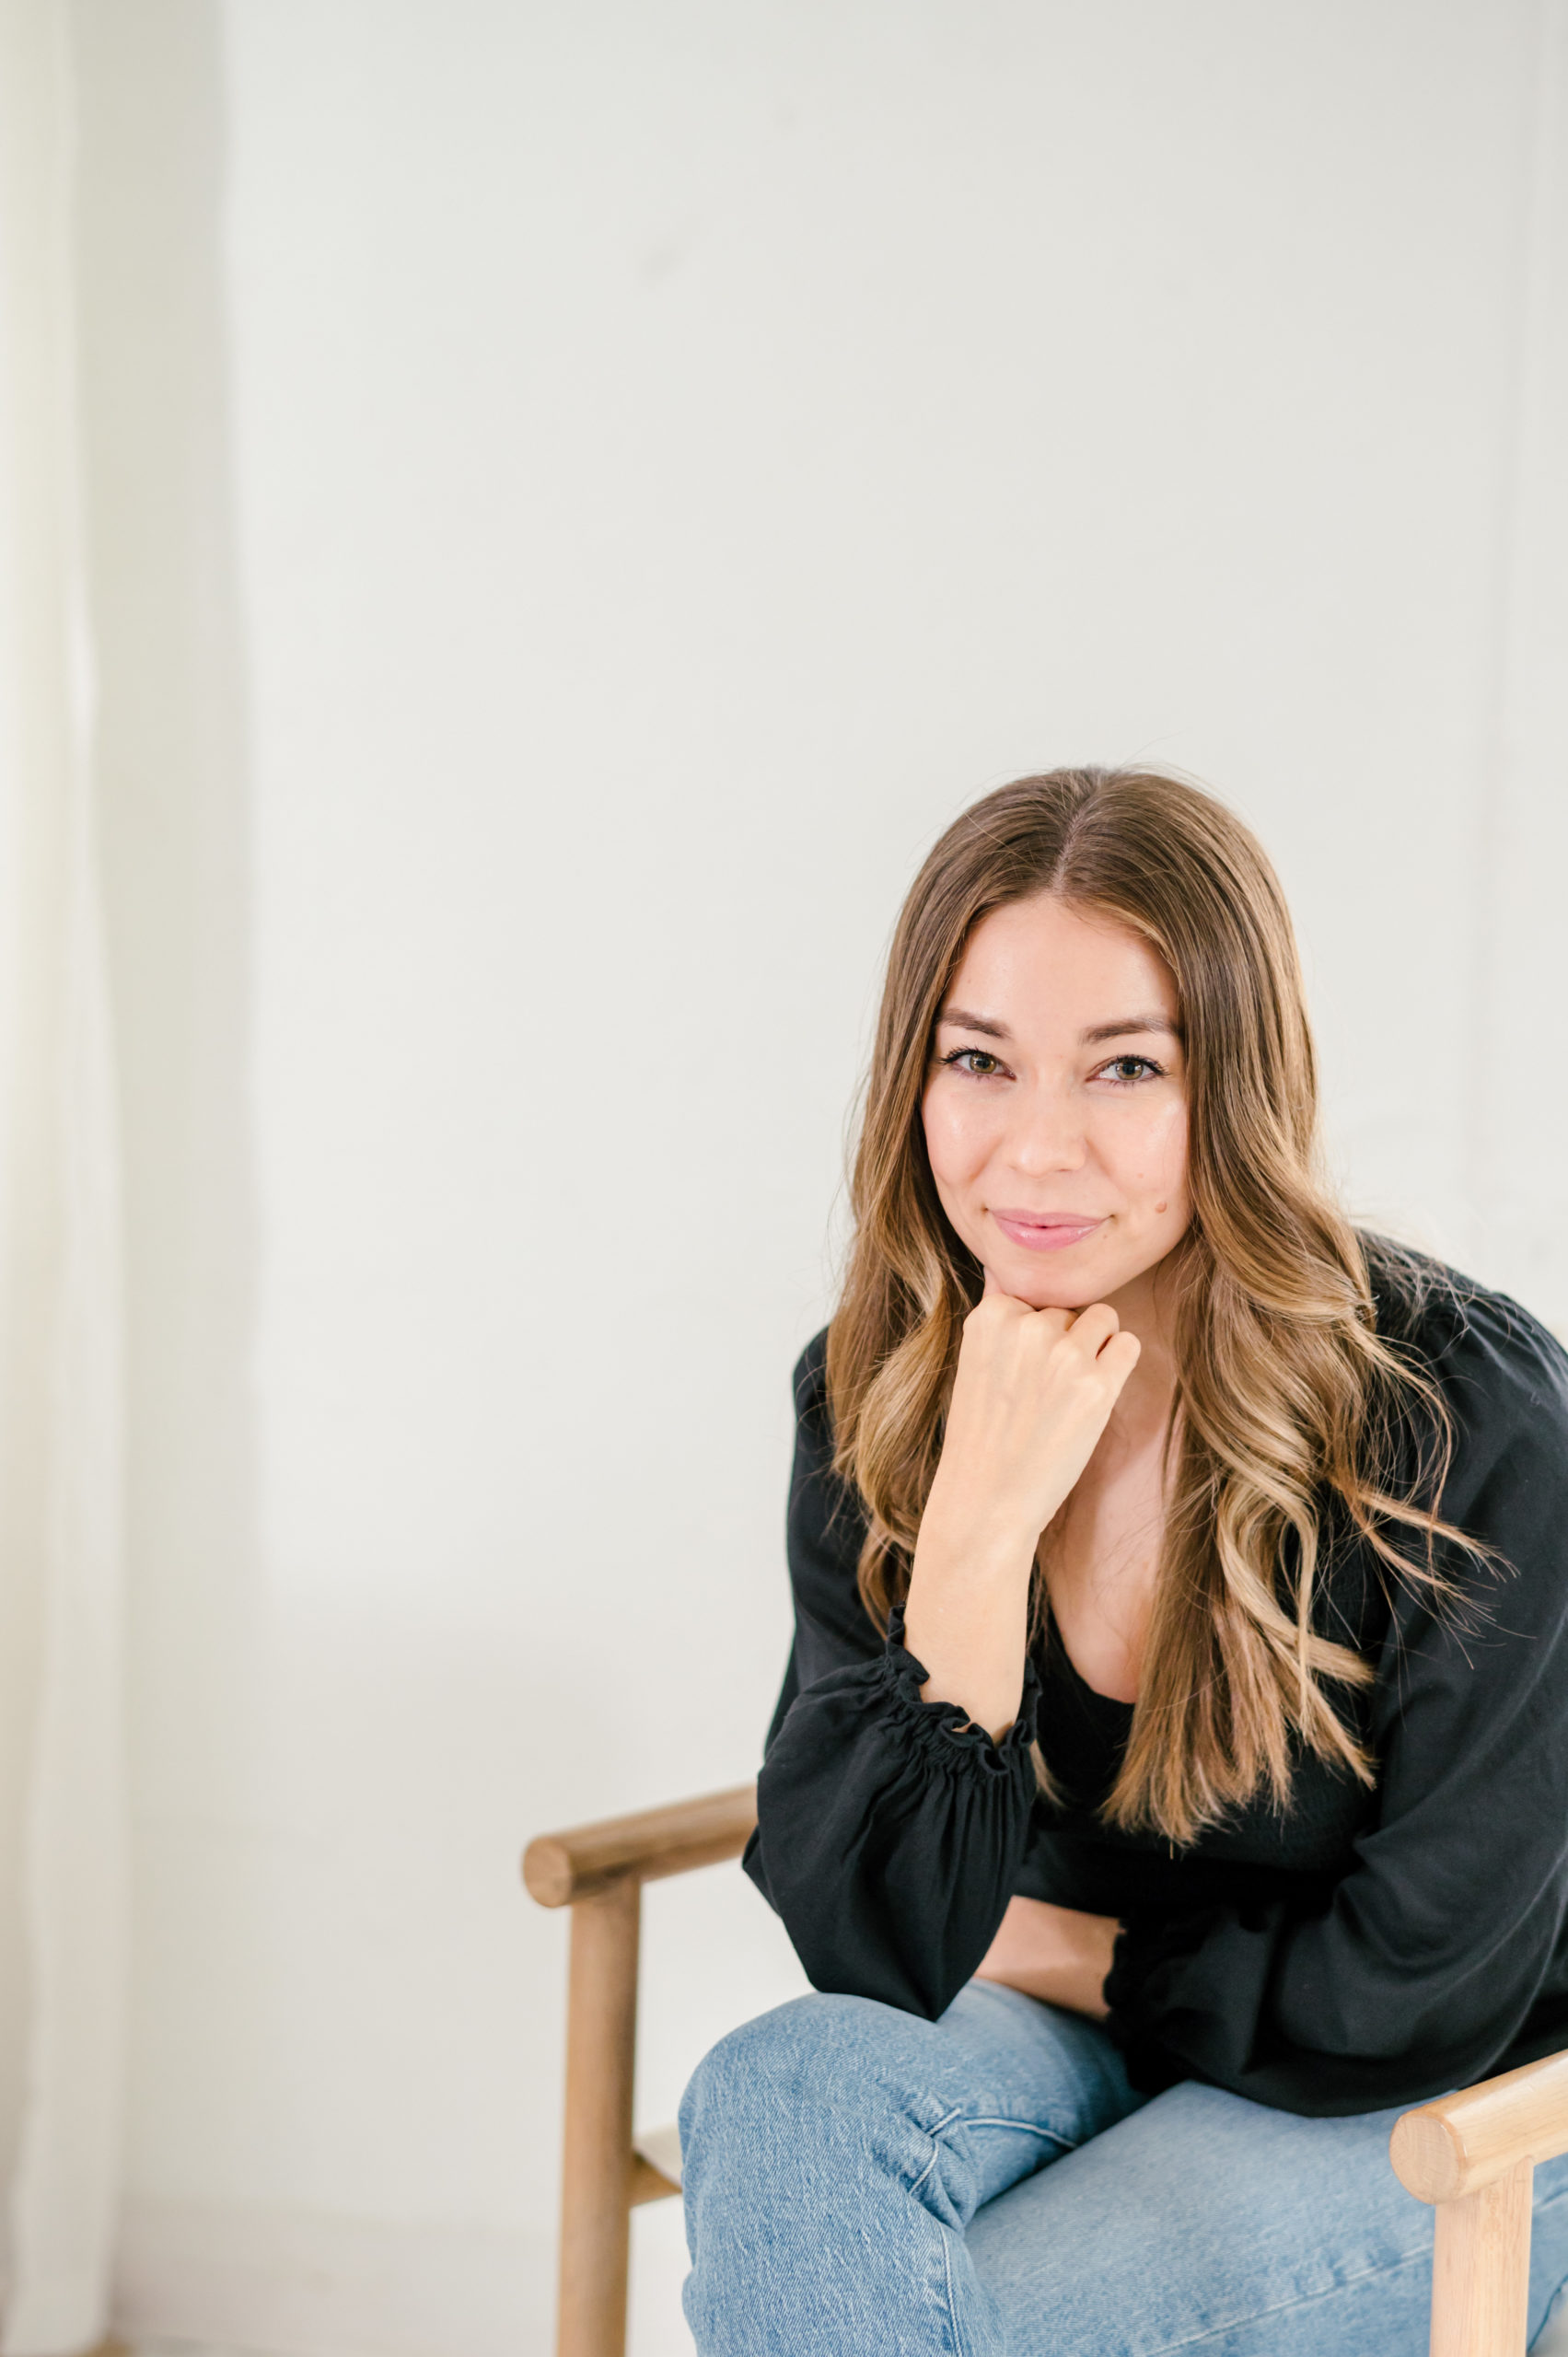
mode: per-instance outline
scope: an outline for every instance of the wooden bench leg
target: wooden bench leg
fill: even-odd
[[[1527,2158],[1469,2194],[1436,2204],[1431,2357],[1523,2357],[1527,2337],[1534,2164]]]
[[[572,1906],[567,2036],[566,2095],[557,2357],[624,2357],[629,2256],[633,2086],[641,1884],[630,1876]]]

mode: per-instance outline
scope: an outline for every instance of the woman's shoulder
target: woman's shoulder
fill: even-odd
[[[857,1496],[834,1468],[835,1436],[829,1398],[826,1364],[828,1329],[824,1329],[807,1343],[796,1364],[793,1379],[796,1425],[795,1465],[791,1494],[791,1522],[815,1527],[825,1537],[831,1530],[843,1545],[853,1546],[856,1560],[865,1526]],[[854,1527],[845,1537],[846,1525]]]
[[[828,1428],[827,1354],[829,1329],[825,1326],[806,1344],[796,1364],[793,1376],[793,1388],[797,1421],[804,1422],[810,1419]]]
[[[1539,1318],[1512,1296],[1485,1285],[1441,1260],[1373,1232],[1361,1231],[1360,1239],[1366,1257],[1380,1334],[1412,1349],[1440,1380],[1452,1376],[1470,1380],[1477,1365],[1490,1366],[1506,1382],[1561,1394],[1568,1384],[1568,1350]]]
[[[1365,1232],[1361,1238],[1366,1255],[1379,1333],[1439,1387],[1453,1420],[1456,1452],[1453,1472],[1472,1492],[1501,1459],[1525,1457],[1551,1464],[1559,1479],[1568,1471],[1568,1351],[1546,1325],[1518,1301],[1434,1257]]]

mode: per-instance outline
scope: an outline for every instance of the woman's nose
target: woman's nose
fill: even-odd
[[[1087,1141],[1082,1109],[1072,1093],[1053,1088],[1040,1088],[1024,1099],[1015,1098],[1016,1116],[1007,1143],[1007,1158],[1022,1174],[1040,1175],[1081,1169],[1087,1156]]]

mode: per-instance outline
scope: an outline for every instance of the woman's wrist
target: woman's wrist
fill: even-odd
[[[912,1581],[921,1575],[929,1586],[955,1587],[966,1593],[990,1596],[1029,1585],[1039,1534],[1020,1521],[994,1509],[971,1506],[958,1493],[940,1499],[934,1492],[923,1515],[912,1566]]]
[[[928,1572],[924,1579],[913,1573],[905,1607],[904,1644],[926,1670],[925,1699],[955,1704],[998,1743],[1017,1718],[1023,1692],[1028,1634],[1028,1585],[1003,1575],[992,1585],[972,1576],[959,1584]]]
[[[959,1485],[942,1486],[939,1474],[920,1526],[905,1609],[905,1643],[928,1671],[927,1699],[954,1703],[997,1740],[1016,1720],[1022,1698],[1027,1648],[1030,1585],[1037,1535],[994,1509],[970,1508]]]

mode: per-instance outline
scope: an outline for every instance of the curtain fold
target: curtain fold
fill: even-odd
[[[122,1281],[116,1101],[90,770],[92,695],[83,575],[71,216],[73,122],[68,11],[60,0],[0,0],[0,2162],[6,2166],[7,2230],[0,2348],[6,2357],[49,2357],[89,2348],[104,2334],[119,2193],[127,1947],[122,1639]]]

